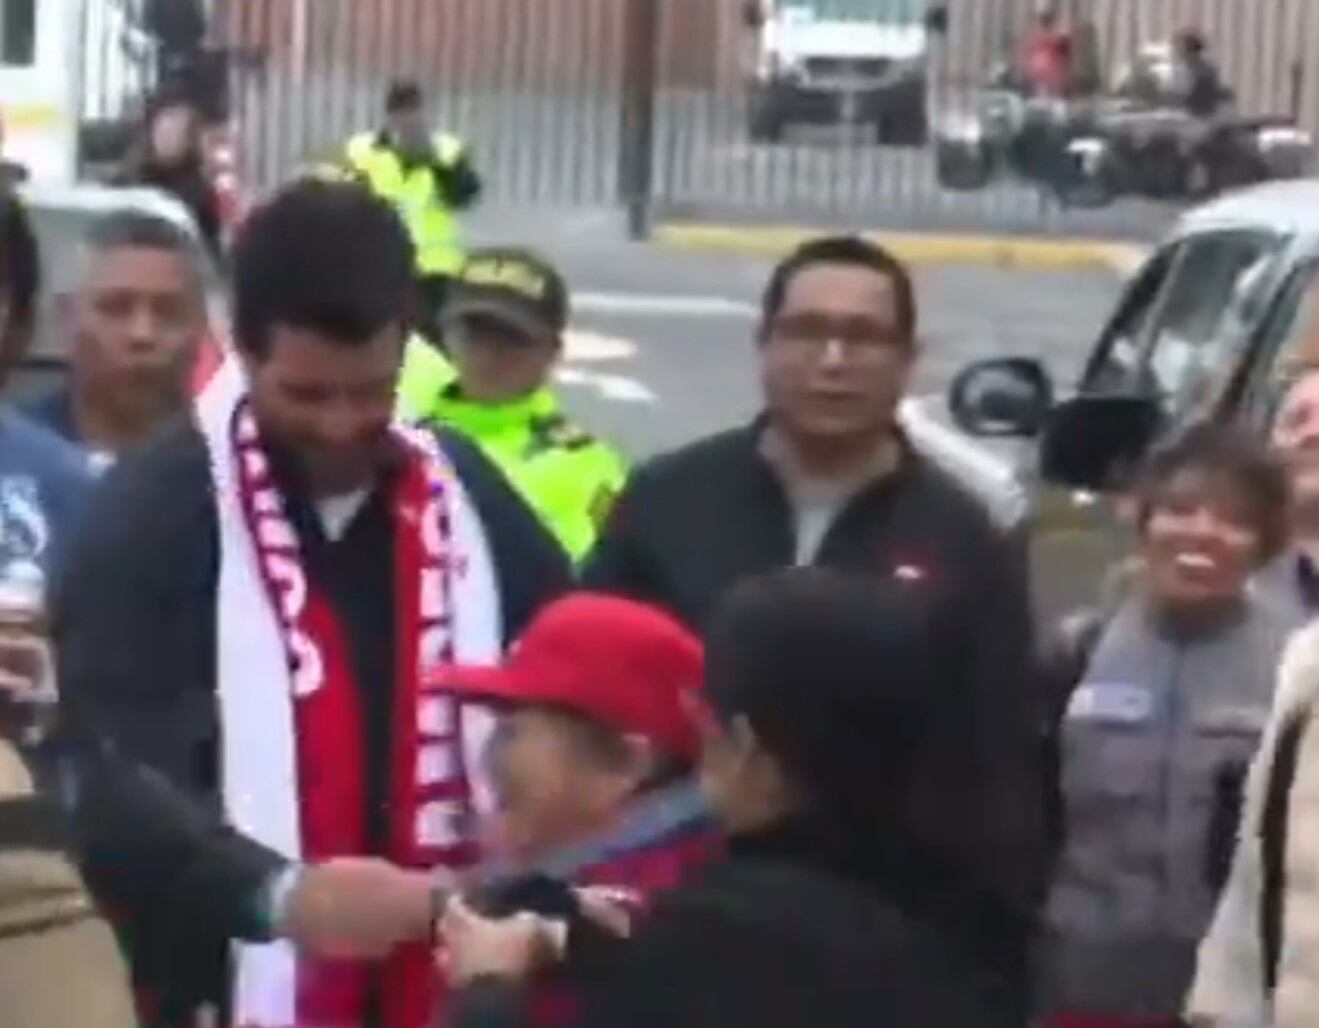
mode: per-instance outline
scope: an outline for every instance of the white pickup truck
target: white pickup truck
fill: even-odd
[[[926,142],[929,122],[929,58],[934,41],[947,27],[946,7],[923,0],[750,0],[744,11],[750,84],[749,133],[754,142],[780,142],[789,126],[796,123],[874,125],[879,142],[920,147]]]

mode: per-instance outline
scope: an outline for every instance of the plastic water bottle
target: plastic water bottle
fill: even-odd
[[[57,691],[54,665],[49,646],[46,606],[46,578],[40,567],[31,560],[17,558],[0,565],[0,672],[31,684],[15,693],[2,689],[6,731],[16,732],[22,742],[38,741],[49,726],[55,710]]]

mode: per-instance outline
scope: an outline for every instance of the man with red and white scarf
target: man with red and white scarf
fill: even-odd
[[[105,482],[59,593],[57,633],[65,717],[80,769],[78,810],[90,882],[125,929],[139,982],[155,999],[154,1024],[185,1025],[199,1003],[214,1003],[237,1028],[423,1028],[440,1002],[425,945],[436,875],[461,870],[476,858],[472,829],[484,797],[469,772],[491,725],[429,683],[432,665],[494,661],[541,605],[568,585],[568,561],[493,467],[460,437],[405,429],[390,422],[412,288],[412,245],[393,211],[354,184],[301,183],[282,192],[253,214],[234,250],[235,359],[218,374],[198,401],[195,423],[178,426],[116,467]]]

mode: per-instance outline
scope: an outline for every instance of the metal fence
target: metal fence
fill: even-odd
[[[394,77],[415,77],[429,90],[439,123],[468,138],[487,177],[489,202],[519,205],[611,205],[627,201],[657,215],[829,220],[851,224],[1127,234],[1155,229],[1172,213],[1165,207],[1126,202],[1102,213],[1065,212],[1026,186],[1002,184],[977,194],[949,194],[937,188],[930,149],[881,145],[867,132],[838,126],[808,129],[773,144],[750,141],[745,0],[215,0],[223,42],[265,54],[262,72],[235,76],[235,109],[247,175],[255,184],[271,186],[300,164],[335,151],[349,134],[378,123],[385,84]],[[1064,0],[1071,16],[1092,22],[1108,76],[1147,43],[1165,39],[1179,26],[1201,26],[1246,112],[1292,112],[1319,133],[1319,0]],[[937,118],[972,104],[994,63],[1015,53],[1037,0],[951,0],[948,30],[930,54],[931,103]]]

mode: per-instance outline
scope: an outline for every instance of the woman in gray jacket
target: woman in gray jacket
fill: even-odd
[[[1130,591],[1096,633],[1081,675],[1065,702],[1060,731],[1062,807],[1060,856],[1048,907],[1039,983],[1048,1026],[1174,1026],[1191,977],[1197,942],[1207,927],[1230,852],[1242,781],[1268,714],[1279,657],[1290,622],[1249,589],[1250,577],[1286,543],[1288,495],[1285,476],[1260,443],[1230,428],[1199,425],[1154,455],[1135,489],[1140,562]]]

